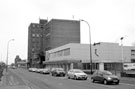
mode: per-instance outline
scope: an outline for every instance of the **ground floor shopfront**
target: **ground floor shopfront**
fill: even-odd
[[[91,63],[82,63],[82,61],[80,60],[59,60],[55,61],[48,61],[44,62],[44,67],[47,68],[51,68],[49,69],[56,68],[62,68],[66,71],[70,70],[71,69],[81,69],[85,71],[89,71],[91,68]],[[103,62],[101,63],[97,62],[97,63],[93,62],[95,63],[92,63],[92,69],[93,71],[98,70],[102,70],[117,71],[121,71],[122,69],[122,63],[117,63],[119,62],[115,63],[117,62],[107,62],[103,63]]]
[[[107,43],[101,42],[97,45],[92,45],[91,54],[90,53],[89,46],[90,48],[89,44],[87,44],[71,43],[46,51],[46,61],[44,63],[45,67],[51,67],[49,68],[57,67],[61,67],[65,69],[66,71],[73,68],[79,68],[83,70],[89,70],[91,69],[91,65],[90,60],[92,60],[92,70],[103,70],[118,71],[122,71],[122,62],[126,62],[128,63],[132,62],[131,60],[135,59],[135,48],[133,47],[131,47],[123,46],[123,53],[121,50],[121,46],[118,45],[120,44],[114,43]],[[90,59],[90,55],[92,55],[92,59]]]
[[[92,69],[95,70],[115,70],[120,71],[122,67],[122,63],[116,62],[106,62],[102,63],[104,62],[100,63],[99,62],[97,63],[92,63]],[[83,70],[87,70],[91,69],[90,66],[91,68],[91,63],[82,63],[82,68]]]
[[[58,60],[56,61],[46,61],[44,62],[45,68],[50,68],[48,69],[57,68],[63,68],[66,72],[71,69],[82,69],[82,65],[81,60]]]

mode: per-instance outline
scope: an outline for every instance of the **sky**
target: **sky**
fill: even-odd
[[[27,59],[27,55],[28,35],[28,27],[32,21],[34,23],[38,23],[40,19],[46,19],[50,20],[54,18],[57,19],[61,19],[78,20],[82,19],[88,22],[90,26],[91,36],[91,41],[92,43],[97,42],[108,42],[119,43],[120,45],[120,37],[124,37],[123,41],[123,45],[126,46],[130,46],[134,44],[135,42],[135,0],[0,0],[0,61],[4,61],[5,63],[7,56],[7,46],[8,42],[9,42],[8,55],[9,64],[13,62],[16,55],[19,55],[21,59]],[[84,22],[81,21],[81,43],[89,44],[89,31],[88,24]],[[14,41],[8,41],[12,39],[16,39]]]

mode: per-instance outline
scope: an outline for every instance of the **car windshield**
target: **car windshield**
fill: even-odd
[[[82,73],[84,72],[80,70],[76,70],[73,72],[78,73]]]
[[[63,71],[63,69],[56,69],[59,71]]]
[[[103,71],[103,74],[108,75],[112,75],[112,73],[108,71]]]

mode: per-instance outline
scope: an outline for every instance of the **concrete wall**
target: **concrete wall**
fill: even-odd
[[[122,59],[122,55],[121,46],[120,46],[116,43],[101,43],[100,45],[92,46],[92,58],[93,62],[98,62],[96,63],[103,62],[122,62],[121,59]],[[52,53],[63,49],[70,48],[70,55],[66,56],[64,56],[52,58],[49,60],[58,60],[71,59],[82,60],[83,63],[86,63],[90,61],[89,56],[90,56],[89,51],[89,44],[83,44],[71,43],[66,45],[53,49],[48,51],[48,53]],[[135,48],[129,47],[125,47],[124,45],[123,50],[123,57],[125,62],[131,62],[131,49],[134,49],[135,51]]]

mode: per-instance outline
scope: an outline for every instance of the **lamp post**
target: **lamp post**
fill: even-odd
[[[121,62],[121,70],[123,73],[123,44],[122,40],[125,38],[123,37],[120,38],[121,42],[121,59],[122,57]]]
[[[89,36],[90,48],[90,72],[92,75],[92,52],[91,39],[91,35],[90,26],[88,22],[84,20],[79,20],[85,22],[85,24],[86,22],[89,28]]]
[[[8,56],[9,44],[11,41],[14,41],[14,39],[12,39],[8,41],[7,46],[7,58],[6,63],[7,67],[6,68],[6,73],[8,70]]]

